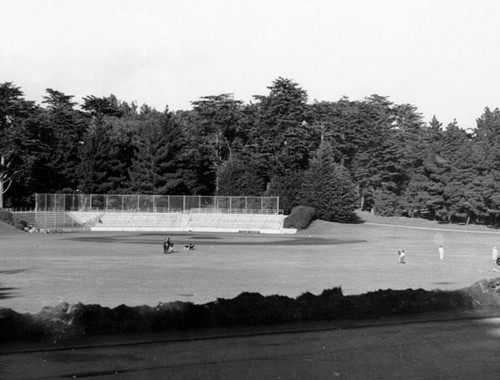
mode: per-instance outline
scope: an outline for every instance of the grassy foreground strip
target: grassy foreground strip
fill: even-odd
[[[160,304],[155,307],[146,306],[130,307],[123,305],[113,308],[91,305],[62,303],[54,307],[47,307],[35,314],[21,314],[9,309],[0,309],[0,342],[57,340],[61,341],[104,334],[162,332],[217,327],[255,326],[270,324],[281,324],[305,321],[324,321],[340,319],[371,319],[436,311],[455,311],[500,305],[497,292],[500,287],[500,279],[480,281],[467,288],[454,291],[426,291],[422,289],[392,290],[381,290],[355,296],[344,296],[340,288],[335,288],[323,291],[320,295],[306,293],[294,299],[277,295],[265,297],[257,293],[243,293],[232,299],[221,299],[201,305],[184,302],[175,302]]]

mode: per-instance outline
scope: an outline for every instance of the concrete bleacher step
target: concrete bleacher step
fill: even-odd
[[[92,228],[92,230],[99,231],[182,231],[212,232],[281,233],[290,233],[283,229],[284,215],[248,214],[202,213],[127,213],[111,212],[102,214],[101,222]]]

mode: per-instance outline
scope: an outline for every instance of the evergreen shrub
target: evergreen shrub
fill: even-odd
[[[12,214],[8,211],[3,209],[0,209],[0,221],[8,224],[11,225],[13,224],[13,218]]]
[[[303,206],[297,206],[292,209],[290,215],[284,219],[284,228],[295,228],[298,230],[306,229],[316,218],[316,212],[315,208],[311,207]]]
[[[16,222],[13,217],[12,213],[7,210],[4,209],[0,209],[0,221],[9,225],[12,225],[21,230],[24,230],[27,225],[28,225],[26,221],[22,220]]]

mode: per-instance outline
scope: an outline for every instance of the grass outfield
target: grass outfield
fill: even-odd
[[[441,229],[439,225],[421,221],[402,227],[397,219],[392,220],[384,219],[386,225],[376,224],[377,220],[357,225],[347,225],[317,221],[307,230],[296,235],[188,234],[170,234],[176,244],[174,254],[162,255],[163,235],[151,233],[74,233],[47,235],[18,233],[8,228],[0,227],[0,308],[10,308],[16,311],[34,313],[46,306],[54,306],[63,301],[71,303],[99,304],[112,307],[122,304],[131,306],[150,305],[177,300],[204,304],[217,298],[231,298],[245,291],[258,292],[264,295],[280,294],[295,297],[305,292],[317,294],[324,289],[340,286],[346,295],[388,288],[397,289],[418,288],[451,290],[468,286],[481,279],[498,277],[497,267],[491,260],[491,250],[494,245],[500,246],[500,233],[480,227],[467,228],[458,226]],[[405,249],[407,265],[398,264],[397,248]],[[184,252],[182,245],[189,242],[196,244],[196,251]],[[437,250],[439,243],[445,247],[445,259],[440,262]]]

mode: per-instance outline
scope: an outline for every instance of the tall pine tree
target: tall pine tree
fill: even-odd
[[[318,218],[329,221],[344,222],[350,222],[356,219],[354,211],[357,203],[357,197],[354,185],[350,179],[347,170],[342,166],[334,162],[332,146],[323,141],[312,160],[309,168],[305,173],[304,181],[300,193],[300,205],[314,207]]]

